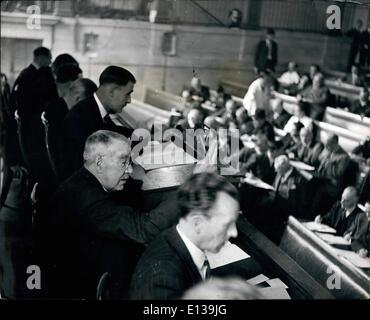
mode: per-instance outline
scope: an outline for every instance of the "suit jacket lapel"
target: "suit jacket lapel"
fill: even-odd
[[[168,230],[170,231],[165,235],[170,246],[174,248],[174,249],[178,254],[180,258],[184,263],[188,272],[188,274],[194,283],[202,280],[201,276],[189,252],[181,238],[178,233],[176,229],[176,226],[175,226]]]

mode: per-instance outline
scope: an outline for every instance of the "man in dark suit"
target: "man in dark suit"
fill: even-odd
[[[32,182],[43,180],[47,175],[44,169],[47,163],[46,151],[42,142],[42,127],[40,119],[41,114],[45,109],[47,103],[58,97],[55,81],[50,67],[51,57],[50,49],[43,47],[38,47],[33,52],[33,61],[28,67],[23,70],[15,81],[10,98],[11,115],[14,122],[14,112],[17,110],[21,120],[22,128],[21,132],[23,145],[29,166],[28,168]],[[24,163],[22,158],[14,160],[19,164]],[[17,136],[17,132],[15,131],[10,134]],[[18,142],[12,146],[17,149]]]
[[[270,217],[265,220],[267,231],[273,241],[278,242],[282,235],[289,216],[289,215],[293,215],[297,217],[304,217],[306,213],[305,211],[306,207],[305,204],[307,200],[305,196],[306,179],[294,168],[291,165],[287,156],[285,155],[279,155],[275,160],[274,164],[276,175],[273,185],[275,192],[271,194],[273,197],[273,208],[271,212]]]
[[[97,88],[94,82],[86,78],[78,79],[72,82],[64,96],[57,99],[49,103],[45,111],[45,117],[49,125],[49,147],[59,173],[60,169],[60,151],[59,151],[61,140],[61,126],[64,119],[69,111],[75,105],[79,102],[90,97],[92,97]]]
[[[260,132],[261,132],[266,135],[269,141],[273,142],[274,140],[275,142],[275,134],[274,129],[270,122],[269,123],[266,119],[266,114],[265,110],[259,109],[258,109],[252,117],[253,123],[255,128],[253,133],[256,134]]]
[[[347,169],[350,164],[350,159],[348,155],[339,145],[338,136],[334,134],[329,135],[325,144],[325,149],[321,153],[319,157],[319,162],[318,173],[319,177],[324,178],[326,183],[326,190],[329,196],[331,196],[333,199],[339,196],[342,191],[344,187],[345,181],[345,175],[348,170]]]
[[[276,32],[272,29],[268,29],[266,39],[259,42],[255,54],[255,66],[257,69],[259,71],[268,69],[275,72],[275,68],[278,61],[278,47],[277,42],[273,40]]]
[[[366,87],[362,87],[360,93],[359,99],[353,102],[351,106],[350,107],[350,112],[358,114],[366,117],[370,117],[370,106],[369,91]]]
[[[314,140],[313,135],[312,129],[304,127],[300,131],[300,141],[297,146],[294,152],[298,160],[315,167],[319,167],[319,157],[323,149],[322,143]]]
[[[207,278],[210,272],[209,262],[206,256],[207,252],[218,252],[229,238],[237,236],[236,221],[239,214],[238,190],[223,178],[213,173],[202,173],[194,175],[179,188],[178,199],[181,213],[181,217],[177,226],[170,229],[163,233],[151,243],[141,258],[135,270],[131,284],[131,299],[179,299],[187,289]]]
[[[66,178],[83,165],[83,153],[85,142],[88,136],[94,132],[103,129],[115,131],[122,133],[127,137],[131,136],[133,130],[117,126],[111,119],[110,115],[120,113],[125,106],[131,102],[131,97],[136,81],[135,77],[127,70],[116,66],[109,66],[101,74],[99,80],[99,88],[93,96],[81,101],[68,113],[63,122],[61,133],[62,140],[61,153],[62,162],[64,166],[62,170],[62,177]]]
[[[284,129],[284,128],[291,116],[283,107],[283,101],[280,99],[275,99],[271,100],[271,107],[273,112],[272,117],[271,124],[275,127],[280,129]]]
[[[51,211],[44,221],[37,222],[44,225],[45,239],[44,244],[51,243],[51,247],[46,249],[48,261],[54,261],[57,267],[54,274],[52,267],[50,273],[52,293],[57,297],[94,298],[99,277],[105,272],[109,272],[112,277],[112,292],[115,298],[124,298],[127,292],[132,272],[139,255],[145,245],[163,230],[169,228],[178,221],[178,214],[176,201],[167,201],[163,202],[153,210],[145,214],[130,206],[124,200],[115,198],[115,193],[123,190],[128,179],[133,170],[131,164],[130,155],[131,149],[129,140],[117,133],[105,130],[101,130],[88,137],[83,155],[85,165],[60,186],[55,195]]]
[[[336,229],[338,235],[342,236],[346,239],[351,242],[352,249],[357,252],[362,248],[366,248],[366,236],[368,229],[369,222],[365,213],[357,207],[358,199],[358,193],[355,187],[350,186],[343,191],[341,201],[337,201],[333,206],[329,212],[324,215],[320,215],[315,218],[315,222],[325,224],[335,229]]]

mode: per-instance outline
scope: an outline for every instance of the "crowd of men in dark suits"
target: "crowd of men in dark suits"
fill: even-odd
[[[247,98],[239,105],[220,87],[214,96],[197,76],[183,92],[185,111],[174,113],[167,125],[184,132],[188,129],[202,129],[208,135],[222,128],[239,130],[240,135],[238,159],[242,176],[259,179],[271,185],[274,191],[258,188],[246,183],[243,179],[233,184],[215,172],[203,172],[192,175],[176,192],[170,192],[150,209],[144,208],[140,182],[130,178],[133,169],[131,155],[131,129],[117,122],[113,115],[118,114],[130,103],[136,80],[131,72],[121,67],[109,66],[100,73],[98,88],[91,80],[82,77],[78,62],[68,54],[57,56],[50,69],[51,51],[43,47],[34,50],[34,62],[20,74],[3,106],[6,116],[6,164],[9,169],[2,197],[2,211],[6,206],[15,179],[26,171],[35,204],[33,224],[34,255],[46,274],[44,298],[95,298],[96,287],[102,274],[108,271],[111,276],[111,290],[113,298],[156,299],[170,299],[182,297],[186,291],[209,277],[211,273],[206,252],[218,252],[229,239],[237,236],[236,221],[241,211],[247,218],[272,240],[278,244],[289,215],[313,220],[318,212],[324,216],[316,219],[338,228],[338,232],[353,241],[353,250],[364,256],[368,255],[369,245],[368,216],[356,209],[357,201],[368,201],[356,190],[355,163],[340,146],[336,135],[331,135],[323,144],[318,138],[312,110],[322,112],[322,76],[318,66],[313,66],[311,93],[300,100],[293,117],[285,112],[280,101],[272,101],[268,95],[271,86],[279,84],[272,73],[277,61],[277,48],[272,39],[273,32],[269,31],[269,38],[259,50],[264,50],[267,58],[256,82]],[[301,161],[315,167],[314,178],[291,164],[292,159]],[[245,284],[237,283],[249,298],[260,298],[259,293]],[[219,148],[230,150],[230,136],[225,140],[219,139]],[[358,150],[368,158],[366,146],[359,146]],[[276,127],[284,132],[283,137],[276,134]],[[45,128],[50,132],[45,145]],[[210,150],[206,140],[205,153]],[[342,197],[341,205],[335,202]]]

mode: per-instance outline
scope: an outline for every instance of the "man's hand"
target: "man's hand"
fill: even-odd
[[[314,222],[320,224],[321,224],[322,220],[321,216],[319,214],[317,217],[316,215]]]
[[[349,242],[351,241],[351,238],[352,232],[350,232],[344,235],[344,239]]]
[[[364,249],[366,248],[362,248],[356,253],[358,253],[360,257],[365,258],[366,258],[368,254],[368,250]]]

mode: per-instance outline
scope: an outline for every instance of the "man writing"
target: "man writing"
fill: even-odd
[[[120,201],[115,198],[115,192],[123,190],[126,182],[133,170],[131,165],[130,154],[131,150],[129,142],[125,137],[115,132],[101,130],[88,137],[83,155],[84,165],[60,186],[54,198],[49,225],[53,226],[49,237],[54,245],[51,251],[57,254],[56,263],[58,272],[55,276],[58,281],[57,286],[57,294],[63,297],[93,298],[98,279],[103,272],[111,272],[117,297],[123,297],[127,288],[133,268],[144,245],[162,231],[175,223],[178,219],[176,201],[163,202],[156,209],[144,214]],[[68,276],[66,280],[62,275]]]

